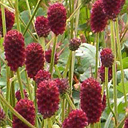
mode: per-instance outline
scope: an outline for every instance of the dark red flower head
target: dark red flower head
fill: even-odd
[[[42,48],[40,44],[38,43],[32,43],[28,45],[26,49],[26,61],[25,61],[27,73],[29,77],[34,79],[35,76],[39,70],[43,69],[44,63],[44,53]]]
[[[2,127],[6,125],[6,117],[4,112],[0,107],[0,127]]]
[[[77,38],[73,38],[75,39],[71,39],[69,45],[69,49],[72,51],[74,51],[78,49],[81,43],[81,40]]]
[[[125,0],[121,0],[121,6],[123,7],[125,3]]]
[[[66,93],[68,89],[68,86],[69,84],[67,79],[61,79],[57,78],[56,80],[55,78],[55,81],[57,85],[57,86],[59,89],[60,94],[62,94],[62,95]]]
[[[62,125],[62,128],[85,128],[88,124],[88,120],[86,114],[86,113],[81,110],[72,110],[74,111],[70,112],[69,116],[65,119]]]
[[[23,66],[25,58],[25,47],[24,38],[22,34],[16,30],[10,30],[6,35],[4,41],[5,57],[7,61],[8,65],[11,69],[12,71],[16,71],[18,68]]]
[[[51,61],[51,57],[52,51],[51,49],[46,51],[45,52],[45,58],[48,63],[52,62]],[[58,62],[58,58],[59,60],[57,53],[55,53],[55,57],[54,64],[57,64]]]
[[[104,13],[102,4],[101,0],[97,0],[94,4],[91,12],[91,17],[90,22],[92,31],[95,33],[96,33],[100,32],[104,30],[107,24],[107,18],[105,13]]]
[[[38,109],[41,114],[42,114],[44,119],[47,118],[49,118],[54,115],[57,110],[58,110],[59,104],[59,90],[57,86],[55,81],[47,80],[49,81],[44,81],[39,84],[38,86],[36,95],[37,99]]]
[[[17,103],[15,107],[15,110],[20,114],[29,122],[33,125],[35,125],[35,110],[34,103],[31,101],[27,99],[22,99],[18,102]],[[13,116],[13,122],[12,127],[15,128],[30,128],[25,124],[18,118],[14,115]]]
[[[14,13],[6,9],[5,8],[5,13],[6,27],[7,31],[11,30],[14,24],[15,18]],[[1,7],[0,10],[0,32],[2,35],[3,31],[2,22],[2,18]]]
[[[124,128],[128,128],[128,118],[126,118],[124,126]]]
[[[112,67],[114,60],[114,56],[111,49],[109,48],[105,48],[101,51],[100,55],[102,64],[104,67]]]
[[[35,78],[35,82],[36,80],[37,85],[40,85],[38,84],[42,82],[42,81],[51,79],[51,75],[49,71],[41,70],[39,70],[36,75]]]
[[[103,108],[102,101],[101,91],[101,87],[99,83],[94,79],[93,78],[89,78],[87,79],[82,83],[80,91],[80,102],[81,108],[86,114],[88,118],[88,122],[90,125],[90,123],[92,124],[98,122],[99,122],[102,112]]]
[[[48,24],[48,19],[43,16],[39,16],[36,18],[35,27],[36,31],[39,37],[47,37],[49,35],[50,29],[49,25]]]
[[[60,34],[63,34],[64,30],[65,32],[66,20],[66,8],[60,3],[56,3],[52,5],[51,5],[48,10],[48,15],[49,25],[51,29],[55,34],[56,36]]]
[[[101,66],[98,71],[100,76],[101,82],[104,83],[105,81],[105,67],[103,66]],[[112,67],[110,67],[108,71],[108,83],[112,78]]]
[[[120,12],[122,4],[122,1],[120,0],[102,0],[104,10],[106,14],[109,19],[115,19],[118,15]]]
[[[21,97],[20,90],[18,90],[15,94],[16,97],[18,101],[22,98]],[[29,98],[28,97],[26,90],[25,89],[23,90],[25,98]]]

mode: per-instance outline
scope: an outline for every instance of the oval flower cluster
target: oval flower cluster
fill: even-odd
[[[95,33],[96,33],[100,32],[104,30],[107,24],[107,21],[110,20],[115,20],[116,16],[117,17],[121,10],[125,2],[123,1],[125,0],[97,0],[94,4],[91,11],[91,17],[90,22],[92,31]]]

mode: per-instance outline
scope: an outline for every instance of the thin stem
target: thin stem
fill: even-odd
[[[70,22],[71,24],[71,40],[73,38],[73,34],[74,26],[74,16]],[[71,13],[74,12],[74,0],[71,0],[72,4],[71,5]]]
[[[37,42],[38,42],[38,41],[30,30],[29,28],[28,31],[28,32],[33,39]],[[20,16],[20,20],[21,22],[25,29],[26,25]]]
[[[66,92],[65,96],[68,102],[72,108],[73,109],[75,110],[76,108],[68,94]]]
[[[15,81],[11,82],[11,104],[13,107],[14,109],[15,105],[15,87],[14,82]],[[11,72],[11,77],[15,76],[14,75],[12,71]]]
[[[13,11],[14,8],[13,4],[11,3],[11,1],[9,3],[12,8],[9,7],[1,2],[0,2],[1,5],[3,5],[4,7],[9,9],[12,10],[13,12],[15,11]],[[28,32],[30,35],[35,41],[38,42],[38,40],[36,39],[36,37],[33,35],[33,33],[28,29]],[[19,16],[19,19],[23,26],[24,26],[25,29],[26,25],[20,16]],[[9,0],[8,0],[9,1]],[[12,8],[13,8],[13,9]]]
[[[48,49],[53,40],[54,40],[55,36],[53,36],[51,40],[46,44],[46,49]]]
[[[48,126],[48,128],[52,128],[52,122],[51,118],[48,118],[47,120]]]
[[[13,5],[11,1],[12,0],[7,0],[12,7],[13,7]]]
[[[28,93],[29,91],[29,96],[30,100],[32,100],[32,96],[31,87],[28,76],[26,71],[25,70],[25,75],[27,83]]]
[[[62,114],[61,112],[62,119],[62,123],[64,121],[65,117],[65,100],[66,99],[62,98],[61,102]]]
[[[36,94],[37,86],[35,82],[34,83],[34,96],[35,94],[34,98],[35,97],[34,101],[36,114],[35,122],[36,128],[38,126],[38,122],[37,113],[38,112],[37,107],[37,103]]]
[[[43,128],[47,128],[47,119],[44,119],[44,126],[41,127]]]
[[[95,128],[95,125],[94,124],[90,124],[90,128]]]
[[[18,0],[15,0],[15,11],[16,19],[17,27],[18,31],[21,31],[20,23],[19,18],[19,13],[18,6],[19,8],[18,4]]]
[[[125,101],[125,105],[127,108],[127,102],[126,89],[124,81],[124,75],[123,64],[121,52],[121,47],[120,42],[119,31],[118,18],[116,20],[116,34],[117,40],[118,50],[118,54],[120,63],[121,71],[121,78],[122,82],[121,80],[122,83],[124,96]]]
[[[108,69],[109,68],[105,67],[105,84],[106,90],[107,100],[108,106],[110,110],[115,118],[115,122],[117,120],[114,112],[112,108],[111,107],[109,97],[110,99],[109,95],[108,84]]]
[[[54,66],[55,54],[56,50],[57,38],[55,34],[55,36],[53,46],[51,58],[50,69],[51,75],[53,78],[53,70]]]
[[[26,4],[28,9],[29,15],[31,18],[31,11],[30,7],[29,2],[30,1],[26,0]],[[34,26],[34,22],[32,21],[33,28],[36,28]]]
[[[3,5],[1,5],[2,19],[2,26],[3,32],[3,36],[5,36],[6,32],[6,23],[5,14],[5,10]],[[6,68],[6,77],[7,83],[7,87],[6,100],[9,101],[10,88],[10,84],[9,81],[10,83],[9,79],[10,75],[9,77],[9,69],[7,65]],[[8,114],[8,109],[9,108],[5,107],[5,111],[6,117]]]
[[[75,30],[75,36],[77,36],[77,31],[78,33],[77,29],[78,29],[79,18],[80,12],[80,8],[79,8],[76,15]],[[76,7],[79,7],[81,0],[78,0],[78,6]]]
[[[70,22],[74,16],[75,14],[76,16],[77,11],[81,8],[82,4],[80,3],[79,5],[73,12],[67,20],[67,22]],[[73,2],[73,4],[74,4],[74,3]]]
[[[120,40],[120,42],[122,42],[124,37],[126,34],[128,30],[128,25],[126,25],[126,27],[122,36]]]
[[[120,128],[124,123],[124,122],[128,117],[128,113],[121,121],[117,126],[116,128]]]
[[[111,46],[113,51],[114,57],[114,62],[112,68],[113,82],[114,94],[113,92],[114,98],[114,112],[117,120],[118,118],[118,112],[117,97],[117,83],[116,68],[116,50],[115,39],[114,26],[114,22],[112,21],[110,21],[111,33]],[[118,123],[116,119],[115,121],[115,126],[117,126],[117,122]]]
[[[2,18],[2,26],[3,32],[3,36],[5,36],[6,32],[6,23],[5,14],[5,10],[3,5],[1,5]]]
[[[97,33],[96,38],[96,51],[95,64],[96,62],[95,71],[95,77],[97,80],[98,70],[98,58],[99,46],[99,33]]]
[[[68,69],[70,65],[70,62],[72,53],[70,52],[66,66],[65,70],[63,74],[63,78],[66,78],[67,76]]]
[[[7,107],[8,107],[11,112],[23,122],[27,125],[32,128],[37,128],[35,127],[30,123],[23,117],[14,109],[13,108],[3,97],[0,93],[0,99],[6,106]]]
[[[42,1],[43,0],[39,0],[38,3],[37,3],[33,13],[31,18],[28,23],[24,31],[23,35],[25,35],[33,19],[38,9],[40,4]]]
[[[55,65],[55,69],[57,73],[59,78],[63,78],[62,77],[57,65]]]
[[[46,38],[42,37],[38,39],[40,39],[40,42],[44,51],[45,51],[45,39]]]
[[[7,65],[6,68],[6,77],[7,83],[7,87],[6,100],[9,101],[10,91],[10,83],[9,79],[10,75],[9,74],[9,69]],[[2,24],[3,32],[3,36],[5,36],[6,32],[6,24],[5,15],[5,11],[3,5],[1,5],[2,17]],[[5,111],[6,117],[8,114],[8,109],[6,106]]]
[[[17,77],[20,88],[21,98],[24,99],[24,95],[23,88],[20,75],[19,69],[17,69]]]
[[[71,60],[70,64],[69,77],[70,90],[70,94],[72,97],[72,90],[73,78],[74,70],[75,56],[75,52],[74,51],[70,51],[71,53]]]
[[[9,75],[10,71],[8,66],[6,66],[6,71],[7,83],[7,87],[6,92],[7,90],[6,97],[6,101],[9,102],[10,92],[10,73]],[[6,117],[8,114],[8,109],[7,106],[5,111]]]

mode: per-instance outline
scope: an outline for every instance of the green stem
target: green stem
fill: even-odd
[[[116,48],[115,37],[114,26],[114,22],[112,21],[110,21],[111,31],[111,46],[113,51],[114,57],[114,62],[112,68],[113,82],[114,93],[113,91],[114,99],[114,112],[117,120],[118,118],[118,112],[117,97],[117,83],[116,68]],[[115,126],[117,126],[117,122],[118,123],[116,119],[115,121]]]
[[[121,121],[117,126],[116,128],[121,128],[121,127],[124,123],[127,118],[128,118],[128,113]]]
[[[50,46],[50,45],[54,39],[55,37],[54,35],[51,40],[46,44],[46,48],[47,50]]]
[[[48,123],[48,128],[52,128],[52,122],[51,118],[46,119],[49,121],[47,121]]]
[[[109,68],[105,67],[105,84],[106,90],[107,100],[108,106],[110,110],[115,118],[115,122],[117,120],[114,112],[112,108],[111,107],[109,97],[110,99],[109,95],[108,84],[108,69]]]
[[[47,119],[44,119],[44,126],[41,127],[43,128],[47,128]]]
[[[38,42],[38,41],[31,31],[30,30],[29,28],[28,31],[28,32],[30,35],[34,40],[34,41]],[[21,18],[20,16],[20,20],[21,22],[24,27],[25,28],[26,28],[26,24],[24,22]]]
[[[19,18],[19,11],[18,6],[19,8],[18,4],[18,0],[15,0],[15,10],[16,20],[18,32],[19,30],[21,33],[21,30]]]
[[[61,102],[62,114],[61,112],[62,119],[62,123],[64,121],[65,117],[65,100],[66,99],[62,98]]]
[[[95,125],[94,124],[90,124],[90,128],[95,128]]]
[[[42,1],[43,0],[39,0],[37,3],[33,13],[31,18],[28,23],[24,31],[23,35],[25,35],[33,19],[38,9],[40,4]]]
[[[23,88],[20,75],[19,69],[17,69],[17,77],[20,88],[21,98],[24,99],[24,95]]]
[[[34,40],[34,41],[38,42],[38,41],[31,31],[30,30],[29,28],[28,31],[28,32],[30,35]],[[26,25],[22,19],[23,18],[19,17],[20,21],[24,27],[25,29]],[[0,4],[4,6],[5,8],[9,8],[9,7],[1,2],[0,3]],[[9,3],[12,8],[14,9],[14,7],[12,3],[11,4],[11,0]],[[11,9],[10,8],[10,10],[11,10]]]
[[[37,128],[35,127],[30,123],[23,117],[14,109],[13,108],[3,97],[0,93],[0,99],[6,106],[7,107],[8,107],[11,112],[23,122],[31,128]]]
[[[27,83],[28,93],[29,91],[29,96],[30,100],[32,100],[32,96],[31,87],[28,76],[26,71],[25,70],[25,75]]]
[[[6,128],[6,124],[5,126],[2,126],[2,128]]]
[[[103,82],[102,89],[102,100],[103,100],[105,87],[105,84]]]
[[[71,7],[72,9],[71,4],[72,6],[71,0],[69,0],[69,12],[70,14],[72,12]]]
[[[74,51],[70,51],[71,53],[71,60],[70,64],[69,77],[70,90],[70,94],[72,97],[72,88],[73,80],[74,70],[75,56],[75,52]]]
[[[57,73],[59,78],[63,78],[62,77],[57,65],[55,65],[55,70]]]
[[[73,34],[74,26],[74,16],[70,22],[71,24],[71,40],[73,38]],[[72,4],[71,5],[71,12],[74,12],[74,0],[71,0]]]
[[[116,20],[116,34],[117,40],[117,44],[118,48],[117,46],[118,50],[118,54],[120,63],[121,71],[121,77],[123,89],[124,97],[125,101],[125,105],[127,108],[127,102],[126,89],[124,81],[124,76],[123,63],[122,59],[121,50],[120,40],[119,31],[118,18]]]
[[[26,0],[26,4],[28,9],[29,15],[31,18],[31,11],[30,7],[29,2],[30,1]],[[33,28],[36,28],[34,26],[34,22],[32,21]]]
[[[3,36],[5,36],[6,32],[6,25],[5,12],[4,7],[5,6],[1,5],[2,18],[2,26],[3,32]]]
[[[53,70],[54,66],[55,54],[56,50],[57,38],[55,34],[55,36],[53,46],[51,58],[50,69],[51,75],[53,78]]]
[[[67,73],[70,65],[71,57],[72,53],[70,52],[66,66],[65,70],[63,74],[63,78],[66,78],[67,77]]]
[[[77,11],[81,8],[82,4],[80,3],[79,5],[70,16],[67,20],[67,22],[70,22],[74,16],[75,14],[76,16]]]
[[[4,7],[5,6],[1,5],[2,19],[2,26],[3,32],[3,36],[5,36],[6,32],[6,25],[5,12]],[[6,75],[7,79],[6,77],[7,83],[7,87],[6,100],[9,101],[10,89],[10,85],[9,76],[10,78],[9,73],[9,69],[7,65],[6,68]],[[8,114],[8,109],[9,108],[5,107],[5,111],[6,117]]]
[[[37,104],[36,94],[37,86],[35,82],[34,83],[34,96],[35,94],[34,98],[35,97],[34,101],[36,114],[35,122],[36,128],[38,125],[38,120],[37,115],[38,111]]]
[[[12,0],[7,0],[9,4],[13,7],[13,5],[11,1]]]
[[[77,12],[76,16],[75,29],[75,36],[77,36],[77,35],[78,29],[77,31],[78,27],[79,19],[80,11],[80,7]],[[81,0],[78,0],[78,6],[76,7],[79,7]]]
[[[15,105],[15,87],[14,82],[15,81],[11,82],[11,107],[12,105],[14,109]],[[14,75],[12,71],[11,70],[11,79]]]
[[[95,71],[95,77],[97,80],[98,72],[98,58],[99,46],[99,33],[97,33],[96,38],[96,51],[95,64],[96,62]]]
[[[39,37],[41,45],[44,51],[45,51],[45,39],[46,38],[42,37],[40,39]]]
[[[75,110],[76,108],[68,94],[66,92],[65,96],[68,102],[72,108],[73,109]]]
[[[10,92],[10,73],[9,75],[10,71],[8,66],[6,66],[6,71],[7,83],[7,87],[6,92],[7,90],[6,97],[6,101],[9,102]],[[6,117],[8,114],[8,109],[7,106],[5,111]]]
[[[123,34],[120,40],[121,44],[123,40],[123,39],[126,34],[128,30],[128,24],[127,24]]]

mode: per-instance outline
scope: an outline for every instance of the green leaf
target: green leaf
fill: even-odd
[[[123,59],[123,67],[124,69],[128,68],[128,57],[127,57]]]
[[[122,83],[119,83],[117,87],[118,90],[123,93],[123,88]],[[123,85],[125,85],[125,90],[127,94],[128,92],[128,82],[127,82]]]

